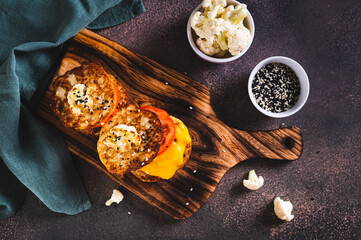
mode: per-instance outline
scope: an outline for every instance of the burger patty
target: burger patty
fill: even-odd
[[[145,110],[137,108],[135,105],[129,104],[128,106],[120,109],[110,121],[101,128],[97,146],[98,153],[101,161],[109,172],[122,179],[127,172],[138,169],[150,163],[157,155],[163,139],[163,130],[160,121],[155,113]]]
[[[100,126],[115,113],[116,109],[127,104],[127,97],[125,91],[121,85],[117,83],[113,77],[105,72],[105,70],[93,63],[89,63],[73,69],[53,81],[49,87],[50,92],[52,97],[51,102],[51,108],[57,115],[65,126],[72,127],[76,129],[90,129]]]

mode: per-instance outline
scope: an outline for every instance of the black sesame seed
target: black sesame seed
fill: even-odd
[[[281,112],[286,111],[293,107],[296,103],[298,99],[300,92],[300,87],[298,78],[293,70],[288,66],[283,64],[277,63],[271,63],[264,66],[258,71],[253,80],[252,85],[252,89],[253,95],[258,105],[264,109],[268,111],[275,112]]]

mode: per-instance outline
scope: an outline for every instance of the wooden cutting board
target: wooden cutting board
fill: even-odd
[[[85,29],[68,41],[68,48],[55,74],[51,80],[71,69],[86,62],[93,62],[101,66],[109,73],[114,75],[127,91],[131,99],[138,105],[152,105],[166,110],[170,114],[182,120],[189,129],[192,139],[192,152],[189,162],[168,181],[164,180],[156,183],[143,183],[131,174],[120,180],[108,172],[99,160],[96,148],[97,139],[79,133],[62,125],[49,107],[49,92],[45,92],[40,104],[37,109],[38,114],[53,124],[62,131],[69,150],[102,171],[123,186],[150,204],[160,209],[175,219],[186,219],[196,212],[208,199],[226,172],[241,161],[254,158],[265,158],[283,160],[295,160],[299,158],[302,152],[302,138],[300,129],[293,127],[279,129],[271,131],[248,132],[230,128],[219,120],[210,106],[210,93],[208,88],[200,83],[128,49],[95,33]]]

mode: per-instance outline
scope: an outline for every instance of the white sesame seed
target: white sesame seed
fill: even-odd
[[[197,171],[198,170],[194,170],[193,173],[196,173]]]
[[[185,205],[189,206],[187,205],[189,205],[188,201]]]
[[[192,106],[189,107],[192,111],[193,107]]]
[[[128,215],[132,214],[130,213],[132,212],[128,212]]]
[[[224,154],[226,151],[227,150],[223,150]]]
[[[193,188],[190,188],[190,191],[193,191]]]
[[[167,85],[170,83],[166,82],[164,83]]]

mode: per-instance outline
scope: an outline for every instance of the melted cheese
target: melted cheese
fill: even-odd
[[[73,86],[73,88],[68,92],[67,99],[69,106],[70,104],[71,109],[74,114],[78,115],[80,114],[82,109],[85,107],[91,108],[93,106],[93,102],[92,98],[89,97],[88,93],[89,89],[86,88],[84,84],[77,84]]]
[[[126,152],[132,150],[135,146],[139,146],[141,142],[141,136],[136,130],[134,126],[130,126],[123,124],[122,124],[114,126],[110,131],[109,134],[105,140],[105,144],[109,147],[112,148],[118,152]]]
[[[175,141],[171,145],[164,153],[157,157],[149,164],[140,169],[142,171],[150,175],[160,177],[164,179],[170,179],[181,166],[183,165],[184,161],[183,157],[185,150],[186,146],[191,143],[191,138],[188,131],[187,127],[177,118],[171,117],[175,123],[176,131]]]
[[[56,97],[58,97],[62,99],[63,100],[66,98],[65,93],[66,95],[66,90],[64,88],[58,87],[56,91]]]
[[[67,79],[70,83],[73,87],[76,83],[77,85],[77,81],[76,78],[74,74],[70,74],[72,75],[69,75]]]

